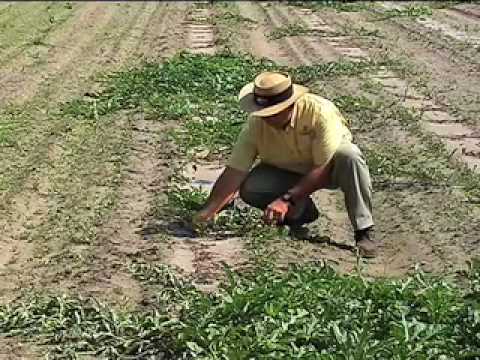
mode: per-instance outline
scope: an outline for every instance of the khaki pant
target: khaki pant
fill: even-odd
[[[372,187],[368,168],[362,153],[356,145],[347,142],[341,144],[333,158],[333,165],[327,189],[341,189],[344,194],[346,209],[354,230],[360,230],[373,226],[371,198],[372,194]],[[241,198],[248,204],[257,208],[264,209],[273,201],[285,193],[301,179],[304,175],[265,164],[260,162],[250,173],[242,185],[240,191]],[[311,222],[318,218],[318,212],[311,198],[307,197],[296,205],[296,210],[291,220],[287,221],[287,225],[299,225]]]

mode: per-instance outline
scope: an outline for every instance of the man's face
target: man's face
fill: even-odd
[[[279,113],[272,116],[266,117],[262,117],[262,120],[268,124],[268,125],[278,129],[283,129],[290,122],[292,113],[293,107],[291,107]]]

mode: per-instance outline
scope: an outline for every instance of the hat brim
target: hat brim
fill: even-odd
[[[275,115],[293,105],[298,98],[310,90],[306,87],[300,85],[293,84],[293,93],[291,97],[284,101],[275,105],[267,107],[263,107],[256,104],[253,93],[254,89],[254,82],[249,83],[242,88],[238,96],[240,108],[254,116],[262,117],[266,117]]]

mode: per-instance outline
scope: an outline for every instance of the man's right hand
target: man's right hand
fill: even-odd
[[[193,221],[198,222],[207,222],[213,218],[215,214],[211,214],[211,212],[205,209],[202,209],[195,214],[193,218]]]
[[[192,219],[192,226],[199,230],[204,229],[210,223],[214,221],[217,213],[230,201],[231,201],[241,184],[248,174],[248,171],[241,171],[227,166],[215,183],[208,200],[203,209],[194,215]]]
[[[202,209],[193,216],[192,220],[192,224],[193,228],[197,229],[198,228],[203,228],[209,223],[213,221],[215,217],[215,214],[213,214],[209,211],[205,209]]]

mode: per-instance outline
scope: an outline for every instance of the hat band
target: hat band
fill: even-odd
[[[254,91],[254,99],[255,103],[259,106],[265,107],[269,107],[280,103],[290,98],[293,94],[293,85],[290,85],[287,89],[280,93],[276,95],[272,96],[262,96],[255,94],[255,88]]]

